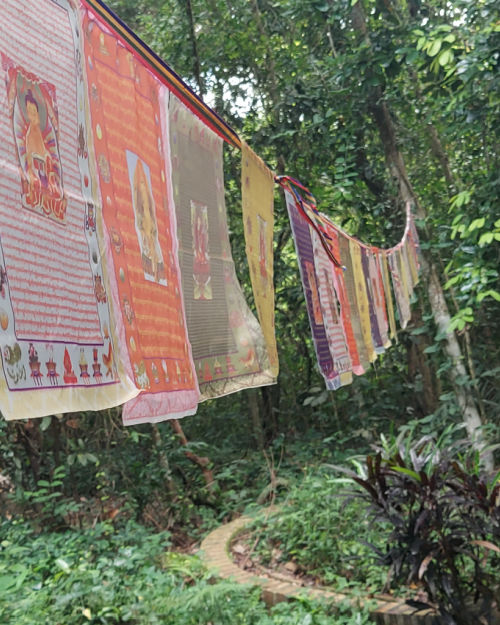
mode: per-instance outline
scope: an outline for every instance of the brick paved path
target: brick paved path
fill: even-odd
[[[215,570],[220,577],[230,579],[242,584],[261,585],[264,600],[269,606],[299,595],[323,599],[337,603],[343,601],[348,601],[355,605],[360,605],[360,600],[348,594],[339,593],[321,588],[304,587],[294,583],[257,575],[242,569],[232,560],[230,553],[230,545],[233,538],[251,521],[251,517],[241,517],[232,522],[221,526],[212,532],[202,541],[200,549],[202,558],[209,569]],[[429,610],[419,611],[405,604],[381,597],[367,599],[368,605],[373,606],[372,615],[379,625],[441,625],[441,621]]]

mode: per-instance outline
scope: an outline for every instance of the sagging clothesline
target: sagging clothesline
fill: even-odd
[[[163,60],[105,3],[101,0],[82,0],[82,4],[94,9],[99,16],[120,36],[122,41],[132,52],[141,56],[155,74],[157,78],[209,127],[221,137],[228,144],[241,150],[243,142],[236,131],[217,113],[203,101],[175,71]],[[282,186],[287,185],[292,190],[297,187],[303,192],[308,205],[314,214],[318,211],[313,194],[299,181],[289,176],[275,176],[275,181]],[[306,211],[301,209],[301,214],[318,232],[323,239],[327,238],[323,232],[321,235],[321,225],[312,220]],[[407,206],[406,229],[409,225],[408,215],[411,207]],[[332,262],[336,263],[335,257],[330,256]],[[332,253],[325,249],[329,255]],[[360,240],[360,245],[364,245]]]

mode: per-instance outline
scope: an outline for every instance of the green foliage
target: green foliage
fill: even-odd
[[[64,518],[69,514],[76,512],[79,508],[78,503],[72,499],[64,496],[63,485],[66,474],[65,467],[55,467],[50,481],[42,479],[38,481],[36,490],[31,491],[18,489],[17,500],[27,505],[32,504],[37,512],[38,522],[47,527],[60,528],[66,525]]]
[[[67,625],[101,624],[106,625],[128,623],[136,625],[205,625],[211,622],[220,625],[281,625],[292,623],[304,625],[363,625],[370,622],[365,612],[342,606],[335,612],[312,601],[298,601],[278,606],[269,612],[259,598],[260,590],[216,579],[202,566],[198,558],[164,551],[171,544],[168,532],[152,533],[132,521],[118,531],[108,524],[97,524],[92,530],[35,534],[29,525],[4,521],[0,526],[0,619],[3,625],[22,625],[63,623]]]
[[[333,477],[329,470],[315,470],[308,472],[290,491],[287,499],[277,512],[268,517],[260,517],[254,522],[250,542],[258,541],[255,552],[264,564],[278,566],[288,562],[294,562],[302,572],[316,576],[323,583],[331,584],[338,590],[358,588],[366,592],[381,591],[384,582],[383,574],[378,566],[374,566],[373,553],[362,543],[373,542],[383,544],[380,530],[372,528],[365,517],[363,506],[354,499],[346,501],[343,495],[346,480]]]
[[[0,614],[2,622],[20,624],[63,622],[69,625],[73,623],[119,623],[127,621],[144,622],[146,606],[142,603],[145,594],[152,600],[160,594],[161,584],[169,581],[171,576],[160,569],[159,558],[162,550],[169,545],[169,533],[150,534],[144,527],[130,523],[120,532],[116,532],[111,525],[99,524],[85,532],[69,531],[62,534],[46,533],[37,535],[27,524],[3,522],[1,529],[2,536],[0,565],[6,592],[0,593]]]

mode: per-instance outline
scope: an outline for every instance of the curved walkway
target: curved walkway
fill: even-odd
[[[241,569],[231,558],[230,547],[233,538],[245,528],[251,521],[252,517],[240,517],[234,521],[221,526],[212,532],[202,541],[200,549],[202,558],[207,566],[215,571],[220,577],[230,579],[242,584],[261,585],[263,599],[269,606],[299,595],[322,599],[337,603],[347,601],[355,605],[360,605],[360,600],[350,595],[322,588],[305,587],[294,583],[257,575]],[[367,598],[372,614],[379,625],[436,625],[440,625],[440,619],[430,610],[418,610],[403,603],[381,597]]]

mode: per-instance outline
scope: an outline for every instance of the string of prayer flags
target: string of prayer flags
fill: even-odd
[[[124,424],[152,422],[194,414],[200,401],[276,381],[278,362],[274,323],[273,254],[273,174],[245,142],[99,0],[2,0],[0,7],[0,323],[0,408],[7,419],[19,419],[80,410],[98,410],[122,404]],[[348,384],[397,338],[393,300],[402,328],[410,320],[410,303],[418,278],[420,245],[409,207],[403,240],[389,251],[368,246],[349,236],[318,211],[310,191],[294,179],[279,176],[276,180],[284,187],[319,367],[330,390]],[[242,205],[247,255],[259,323],[248,307],[236,275],[229,238],[224,192],[223,141],[242,149]]]
[[[172,95],[169,108],[173,190],[177,217],[180,263],[188,332],[202,399],[213,398],[247,388],[274,383],[276,363],[272,369],[262,329],[248,307],[237,279],[229,240],[224,193],[222,157],[223,140],[207,127],[185,106]],[[270,232],[264,234],[264,244],[271,254]]]
[[[242,142],[242,171],[241,175],[242,207],[245,242],[251,281],[258,316],[265,339],[269,357],[271,374],[276,378],[279,368],[275,332],[273,266],[274,196],[274,174],[252,150],[246,142]]]
[[[403,240],[393,248],[386,250],[363,244],[334,225],[329,218],[318,211],[314,198],[305,187],[292,178],[282,176],[275,179],[285,190],[285,196],[295,243],[306,302],[319,368],[329,389],[335,389],[352,381],[351,371],[359,376],[391,343],[396,334],[391,288],[389,281],[390,274],[401,327],[405,327],[410,317],[410,299],[418,279],[418,238],[409,205],[407,209],[407,220]]]

